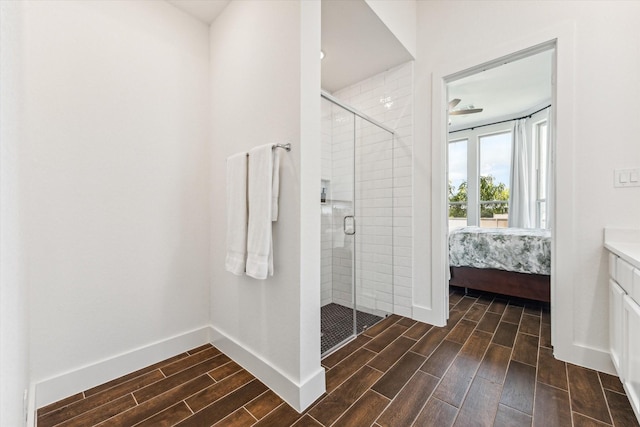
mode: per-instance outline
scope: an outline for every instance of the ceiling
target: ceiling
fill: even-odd
[[[333,92],[363,80],[412,59],[414,59],[367,4],[364,0],[338,1],[323,0],[322,5],[322,32],[321,49],[326,54],[322,62],[322,89]],[[551,75],[552,51],[547,51],[472,75],[449,83],[448,88],[449,99],[460,98],[461,102],[454,108],[458,109],[472,106],[484,108],[483,112],[475,114],[451,116],[450,130],[454,130],[516,117],[530,113],[549,104],[551,99]],[[171,4],[207,24],[211,24],[232,0],[166,0]]]
[[[165,0],[168,2],[178,8],[191,15],[206,24],[211,24],[224,9],[231,0]]]
[[[322,35],[321,39],[322,50],[325,54],[322,64],[322,88],[327,91],[333,92],[358,82],[413,59],[409,53],[368,5],[364,0],[355,1],[322,1]]]
[[[364,0],[340,1],[326,1],[322,2],[322,30],[321,49],[326,54],[322,62],[322,89],[333,92],[363,80],[398,65],[413,59],[408,52],[367,4]],[[551,99],[551,75],[552,51],[546,51],[448,83],[448,99],[458,98],[462,100],[454,109],[459,109],[472,106],[484,108],[482,113],[454,116],[450,116],[450,131],[521,116],[532,112],[549,104]],[[166,0],[170,3],[207,24],[211,24],[231,0]]]
[[[395,66],[414,59],[367,4],[364,0],[336,1],[321,1],[322,7],[322,32],[321,49],[326,54],[322,62],[322,89],[332,92],[363,80]],[[207,24],[211,24],[231,0],[166,0],[171,4]]]
[[[450,122],[450,131],[523,116],[531,113],[550,104],[552,93],[551,80],[553,51],[548,50],[537,54],[451,82],[447,85],[449,100],[458,98],[462,101],[453,109],[460,109],[471,106],[484,109],[481,113],[454,116],[449,116]]]

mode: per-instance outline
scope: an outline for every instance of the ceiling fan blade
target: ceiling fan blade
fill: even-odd
[[[450,111],[449,114],[452,115],[463,115],[470,114],[479,113],[483,111],[483,108],[473,108],[469,109],[465,109]]]
[[[453,108],[461,102],[461,99],[455,98],[448,103],[448,108],[451,109]]]

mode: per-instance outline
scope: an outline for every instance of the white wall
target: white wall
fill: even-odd
[[[640,188],[613,189],[613,168],[630,168],[640,166],[640,146],[637,142],[640,131],[640,106],[634,101],[640,94],[640,35],[636,27],[640,6],[639,2],[497,2],[418,2],[418,58],[416,65],[416,140],[424,141],[424,147],[415,150],[415,163],[420,172],[416,176],[416,188],[425,188],[429,194],[415,193],[417,231],[427,242],[432,240],[428,226],[436,213],[423,208],[429,204],[433,190],[430,182],[437,179],[427,170],[436,141],[432,139],[430,118],[440,117],[431,108],[431,98],[434,94],[431,78],[439,73],[443,64],[459,63],[468,65],[475,58],[483,58],[482,53],[515,41],[534,39],[539,35],[562,33],[562,44],[558,50],[557,147],[558,196],[557,207],[560,216],[572,211],[570,217],[562,219],[555,231],[555,266],[556,294],[552,300],[555,355],[563,359],[601,369],[609,369],[607,362],[607,277],[606,256],[602,246],[603,227],[607,225],[634,228],[640,226]],[[430,304],[429,296],[437,285],[430,283],[432,251],[442,250],[437,241],[433,248],[420,244],[414,245],[417,304]],[[446,43],[442,41],[442,34],[447,34]],[[458,30],[450,31],[453,22]]]
[[[211,63],[212,129],[211,178],[212,197],[211,258],[211,319],[217,334],[214,343],[257,376],[297,409],[303,408],[324,391],[324,373],[320,366],[320,161],[320,103],[319,92],[320,2],[296,1],[240,1],[230,3],[213,24],[210,31]],[[281,153],[279,219],[273,226],[274,276],[263,281],[233,275],[224,269],[226,244],[225,159],[232,154],[266,143],[292,143],[292,151]],[[303,396],[309,382],[322,381],[312,385],[312,394]]]
[[[26,1],[23,19],[25,69],[23,74],[25,137],[20,146],[21,190],[26,196],[21,214],[27,231],[25,251],[30,292],[31,358],[32,380],[38,382],[208,324],[209,141],[209,60],[207,27],[164,2],[58,1]]]
[[[19,158],[21,134],[23,122],[20,116],[22,101],[20,97],[22,69],[21,34],[21,4],[17,2],[0,2],[0,177],[0,379],[0,426],[18,426],[23,424],[23,393],[29,386],[28,361],[29,357],[28,332],[28,295],[25,274],[25,261],[22,239],[23,228],[20,219],[20,181]]]

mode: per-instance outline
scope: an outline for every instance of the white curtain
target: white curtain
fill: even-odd
[[[546,192],[545,213],[546,223],[545,228],[550,229],[553,227],[553,214],[554,186],[554,175],[553,154],[555,150],[554,137],[552,118],[552,107],[547,110],[547,154],[546,159],[540,159],[546,163]]]
[[[509,214],[508,221],[509,227],[528,228],[535,228],[535,194],[532,188],[532,183],[535,179],[535,172],[532,160],[532,145],[531,138],[528,136],[526,123],[527,118],[516,120],[514,124],[512,144],[512,154],[509,203]]]

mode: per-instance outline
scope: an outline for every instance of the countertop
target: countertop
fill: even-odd
[[[608,228],[605,228],[604,237],[604,247],[638,269],[640,269],[640,230],[630,229]]]

